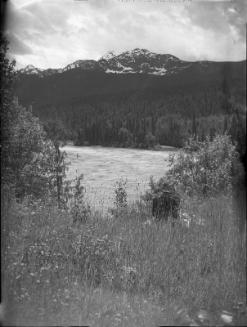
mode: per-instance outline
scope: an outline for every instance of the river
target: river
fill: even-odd
[[[118,148],[95,146],[86,147],[86,146],[81,147],[77,146],[67,145],[60,149],[66,152],[68,160],[70,163],[67,175],[69,179],[74,178],[82,173],[84,176],[84,184],[86,191],[85,197],[92,209],[103,210],[113,205],[114,195],[114,184],[121,178],[127,180],[126,189],[128,197],[128,203],[135,201],[143,194],[148,187],[149,180],[151,175],[156,180],[165,175],[168,168],[168,157],[177,149],[166,147],[166,150],[157,151],[136,149]]]

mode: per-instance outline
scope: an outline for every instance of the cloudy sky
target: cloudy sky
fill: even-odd
[[[10,43],[9,54],[17,60],[17,69],[30,64],[40,68],[55,68],[62,67],[78,59],[98,59],[108,51],[114,51],[118,53],[136,48],[145,48],[151,51],[161,53],[169,53],[185,60],[213,60],[220,61],[227,60],[234,61],[246,59],[246,45],[245,24],[247,20],[247,2],[243,0],[228,1],[174,0],[8,0],[5,31]]]

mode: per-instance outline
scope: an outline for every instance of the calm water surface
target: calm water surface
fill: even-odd
[[[67,174],[69,178],[73,178],[82,173],[84,174],[84,184],[86,191],[86,198],[92,209],[104,209],[112,205],[114,197],[114,185],[119,178],[127,179],[127,183],[126,187],[129,203],[139,198],[148,187],[149,180],[151,175],[156,180],[164,175],[168,168],[168,155],[174,153],[175,149],[171,148],[167,148],[167,150],[159,151],[119,148],[110,148],[98,146],[90,147],[66,146],[61,149],[67,153],[70,164]]]

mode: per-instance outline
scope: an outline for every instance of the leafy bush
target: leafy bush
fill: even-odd
[[[85,189],[83,185],[81,183],[83,179],[83,174],[82,174],[72,180],[69,180],[64,182],[63,194],[62,200],[65,207],[69,209],[73,219],[74,224],[75,223],[85,223],[87,220],[90,214],[90,209],[89,205],[86,204],[84,196],[85,196]]]
[[[56,148],[54,143],[47,136],[38,118],[34,117],[31,110],[27,110],[18,104],[18,98],[14,99],[13,92],[13,85],[16,75],[14,71],[15,62],[10,62],[6,55],[8,48],[8,44],[6,40],[1,38],[0,51],[1,60],[0,61],[2,81],[1,86],[1,108],[3,128],[2,129],[2,154],[1,158],[2,180],[3,184],[11,186],[14,190],[15,194],[18,198],[23,198],[27,195],[41,198],[45,196],[49,197],[57,193],[59,199],[62,178],[65,173],[64,155],[61,156],[58,147]]]
[[[115,191],[115,199],[114,203],[116,208],[119,209],[123,209],[127,207],[127,198],[126,185],[127,181],[125,179],[125,181],[121,179],[120,180],[116,182]]]
[[[31,112],[30,112],[24,108],[13,103],[12,111],[15,111],[15,119],[10,124],[11,133],[9,136],[8,142],[4,144],[6,152],[4,160],[5,171],[4,178],[5,178],[4,182],[14,185],[17,197],[23,197],[31,194],[37,197],[41,197],[44,193],[54,192],[57,183],[56,183],[58,168],[60,167],[60,174],[64,174],[65,170],[65,166],[62,161],[58,163],[57,153],[53,144],[47,137],[40,123],[38,118],[34,117]]]
[[[167,181],[172,184],[183,193],[191,196],[195,195],[204,197],[209,196],[213,196],[222,192],[226,193],[232,190],[233,184],[238,182],[241,175],[241,166],[238,159],[238,154],[235,146],[228,135],[216,135],[212,141],[207,136],[206,140],[201,142],[195,139],[190,139],[182,150],[170,157],[170,165],[171,167],[167,174]]]
[[[164,191],[171,193],[174,193],[175,191],[173,184],[168,181],[167,178],[163,177],[158,180],[157,183],[151,176],[149,183],[149,185],[150,189],[141,197],[143,200],[150,201],[155,197],[157,196],[158,197],[162,195]]]

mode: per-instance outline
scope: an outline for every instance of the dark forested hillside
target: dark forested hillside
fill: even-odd
[[[47,125],[55,121],[66,138],[72,140],[78,145],[97,145],[140,147],[151,147],[157,144],[162,144],[174,146],[182,146],[185,140],[190,136],[195,135],[202,139],[207,135],[213,136],[216,132],[229,132],[236,138],[243,139],[245,122],[245,71],[246,61],[240,62],[201,62],[189,63],[188,67],[178,70],[174,73],[160,76],[144,73],[133,73],[129,74],[109,73],[99,70],[86,70],[79,67],[59,73],[55,73],[45,76],[18,74],[15,90],[21,104],[32,107],[33,112]]]

